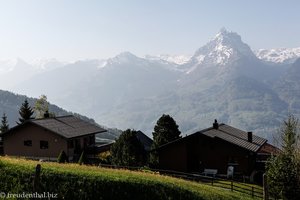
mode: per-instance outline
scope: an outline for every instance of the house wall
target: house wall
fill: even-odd
[[[187,156],[185,143],[180,143],[175,145],[171,145],[167,147],[169,148],[164,148],[159,151],[159,168],[162,169],[168,170],[183,171],[187,171],[187,161],[186,154]]]
[[[198,157],[194,157],[190,159],[198,159],[199,165],[198,170],[202,171],[205,169],[218,169],[218,173],[223,174],[227,174],[227,169],[229,165],[234,166],[235,173],[246,175],[250,175],[253,170],[255,166],[255,154],[242,148],[232,144],[220,139],[215,138],[215,139],[199,135],[198,141],[196,140],[199,144],[190,145],[192,146],[191,151],[198,151]],[[195,165],[189,165],[190,170],[194,170]]]
[[[67,147],[67,142],[64,138],[49,131],[38,126],[31,124],[25,124],[25,125],[15,130],[11,131],[11,133],[3,137],[3,145],[4,155],[34,157],[53,158],[57,158],[60,152],[63,150],[68,154]],[[40,149],[40,140],[48,141],[48,149]],[[25,140],[32,140],[32,146],[25,146],[24,143]]]

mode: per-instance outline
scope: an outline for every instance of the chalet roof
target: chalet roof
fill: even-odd
[[[146,151],[150,151],[151,149],[151,145],[152,147],[153,140],[146,135],[141,131],[137,131],[136,137],[138,138],[138,139],[143,145]]]
[[[248,142],[248,133],[239,129],[233,127],[225,124],[220,124],[218,128],[219,129],[212,128],[206,129],[199,132],[201,133],[212,138],[218,138],[241,147],[250,151],[257,152],[263,144],[267,142],[267,140],[258,136],[254,135],[252,137],[252,142]]]
[[[85,121],[74,116],[70,115],[68,116],[56,117],[37,119],[33,119],[29,120],[24,123],[12,128],[8,132],[17,128],[20,128],[25,124],[29,123],[37,125],[57,134],[69,139],[70,138],[78,137],[86,135],[90,135],[100,133],[102,132],[106,132],[106,130],[95,125],[91,123]]]
[[[166,144],[158,148],[159,149],[169,145],[169,144],[176,143],[182,141],[183,141],[198,134],[201,134],[214,139],[220,139],[227,142],[245,149],[253,152],[257,152],[267,141],[266,139],[260,137],[253,134],[252,137],[252,142],[248,142],[248,133],[239,129],[233,127],[225,124],[219,124],[217,129],[213,127],[208,128],[194,133],[185,137],[181,138]]]

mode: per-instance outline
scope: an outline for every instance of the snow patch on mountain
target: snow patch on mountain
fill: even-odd
[[[102,60],[99,64],[97,68],[100,69],[106,67],[108,63],[107,60]]]
[[[160,54],[155,56],[149,55],[144,56],[145,59],[154,60],[167,61],[165,62],[173,63],[178,65],[182,65],[187,63],[190,59],[193,56],[189,55],[176,55],[164,54]]]
[[[293,63],[296,59],[300,57],[300,47],[296,48],[283,48],[265,49],[260,49],[256,51],[255,52],[257,57],[262,60],[269,62],[278,63]]]
[[[198,64],[200,64],[204,61],[205,57],[206,56],[201,54],[196,57],[196,58],[198,62]]]

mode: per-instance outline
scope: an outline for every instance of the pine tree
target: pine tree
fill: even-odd
[[[112,163],[116,165],[123,166],[144,166],[146,163],[146,152],[143,145],[142,144],[138,139],[136,135],[138,133],[134,130],[127,129],[129,130],[124,131],[116,141],[113,145],[111,149],[111,155]]]
[[[1,133],[3,133],[9,130],[9,125],[7,119],[7,117],[5,113],[4,112],[2,117],[0,129]]]
[[[278,155],[271,157],[266,166],[267,170],[267,179],[271,196],[276,197],[280,197],[284,199],[300,199],[300,173],[299,164],[300,164],[298,155],[297,144],[299,140],[298,120],[294,116],[289,116],[288,120],[284,122],[284,124],[280,132],[281,134],[281,145],[282,151]]]
[[[177,139],[181,137],[180,136],[181,132],[179,130],[175,120],[169,115],[164,114],[158,119],[157,123],[154,128],[153,137],[153,142],[152,149],[154,150],[160,146]],[[152,166],[153,167],[157,167],[158,163],[158,156],[156,151],[152,151],[150,155],[150,162]]]
[[[68,158],[65,152],[62,150],[58,157],[57,162],[59,163],[63,163],[68,162]]]
[[[154,142],[153,144],[158,147],[162,145],[177,139],[181,137],[180,136],[181,132],[179,131],[178,126],[173,118],[169,115],[167,115],[163,114],[159,119],[157,122],[157,123],[154,128],[153,137]]]
[[[30,107],[28,102],[26,98],[25,100],[21,107],[20,108],[19,113],[20,115],[19,122],[16,123],[20,124],[31,118],[34,112],[31,107]]]

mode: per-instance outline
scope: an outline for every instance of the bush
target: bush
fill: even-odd
[[[110,151],[107,151],[99,153],[97,157],[99,158],[101,164],[111,164],[111,153]]]

